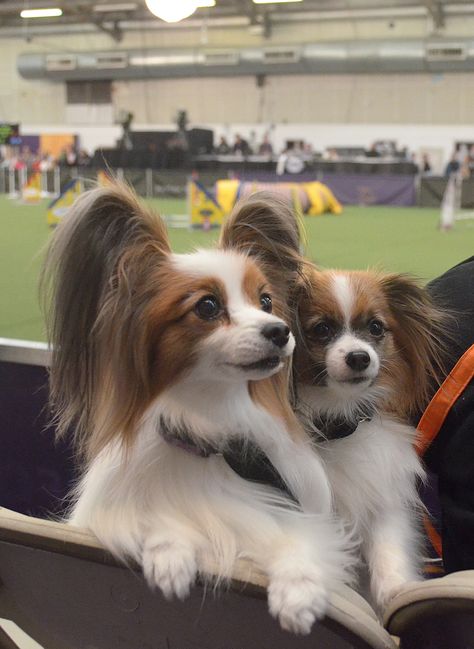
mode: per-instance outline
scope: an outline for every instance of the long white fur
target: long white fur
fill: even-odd
[[[70,522],[90,528],[115,555],[124,559],[131,557],[140,563],[150,584],[159,587],[165,596],[185,598],[201,567],[210,561],[216,564],[219,579],[230,578],[237,558],[250,558],[269,575],[269,609],[284,628],[299,633],[309,633],[314,620],[324,615],[329,590],[337,582],[347,580],[350,561],[345,534],[332,518],[329,483],[321,462],[304,441],[293,441],[283,421],[254,402],[249,394],[248,379],[263,378],[227,366],[225,361],[246,363],[263,356],[268,343],[261,334],[262,324],[281,320],[249,303],[242,290],[245,257],[229,252],[200,252],[187,256],[172,256],[178,270],[205,276],[211,272],[226,284],[231,325],[222,326],[204,341],[197,350],[198,360],[180,380],[159,396],[146,413],[131,448],[125,453],[118,442],[111,443],[93,461],[78,486]],[[230,436],[253,440],[265,451],[301,504],[297,506],[272,488],[246,481],[231,470],[222,456],[198,457],[165,441],[160,433],[159,422],[163,414],[170,423],[184,424],[196,438],[224,447]],[[291,336],[284,353],[290,355],[295,342]]]
[[[333,493],[336,511],[354,529],[361,543],[361,557],[369,570],[371,598],[381,611],[405,583],[421,578],[421,543],[419,529],[419,520],[423,507],[417,489],[417,483],[425,478],[424,470],[415,450],[416,429],[377,410],[377,405],[385,395],[382,388],[369,384],[353,385],[329,379],[325,386],[298,385],[298,411],[308,430],[312,430],[312,414],[340,415],[350,418],[372,405],[377,412],[372,420],[361,422],[353,434],[343,439],[326,441],[318,445],[318,454],[324,462]],[[372,380],[381,366],[376,348],[360,338],[350,329],[350,308],[354,301],[347,278],[336,274],[333,284],[335,296],[346,316],[346,331],[327,349],[326,362],[329,377],[345,374],[341,359],[350,351],[365,350],[372,360],[365,373]]]

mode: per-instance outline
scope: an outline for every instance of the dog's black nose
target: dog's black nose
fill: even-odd
[[[282,348],[289,342],[290,331],[287,325],[283,323],[272,323],[264,326],[261,332],[263,336],[267,339],[272,341],[278,347]]]
[[[346,363],[352,370],[360,372],[366,369],[370,364],[371,359],[369,354],[365,351],[353,351],[355,352],[350,352],[346,355],[345,360]]]

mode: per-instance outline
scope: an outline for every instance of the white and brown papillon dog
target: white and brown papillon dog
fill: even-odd
[[[370,598],[380,612],[404,583],[421,578],[422,545],[419,524],[423,509],[417,488],[424,477],[424,470],[416,451],[416,431],[409,423],[411,414],[422,409],[426,403],[430,382],[436,379],[440,367],[438,341],[445,317],[431,302],[426,291],[408,276],[375,272],[321,271],[308,264],[305,271],[297,311],[296,351],[294,363],[297,398],[296,409],[308,432],[314,437],[328,474],[338,514],[354,528],[360,541],[362,574],[368,574],[370,581]]]
[[[59,434],[75,429],[77,446],[86,458],[84,472],[76,490],[69,522],[90,528],[115,556],[137,560],[151,586],[158,586],[166,597],[185,598],[199,572],[209,561],[216,566],[219,579],[230,578],[237,558],[251,558],[268,576],[269,609],[285,629],[308,634],[315,619],[324,615],[329,590],[337,581],[346,581],[351,562],[346,536],[331,516],[331,496],[326,474],[290,405],[287,394],[294,339],[286,323],[286,304],[297,274],[298,255],[280,254],[297,247],[298,236],[286,205],[266,196],[249,198],[226,222],[218,248],[186,254],[172,254],[164,224],[144,207],[129,189],[117,185],[88,192],[80,197],[54,235],[48,255],[43,282],[51,299],[50,330],[54,348],[51,372],[51,393]],[[226,451],[234,440],[255,445],[268,458],[295,500],[269,486],[250,482],[233,471],[225,459]]]

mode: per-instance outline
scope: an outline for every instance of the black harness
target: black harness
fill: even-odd
[[[313,415],[312,422],[314,429],[312,432],[313,439],[318,442],[331,441],[345,438],[353,434],[361,423],[371,421],[374,415],[374,409],[367,405],[366,409],[361,411],[350,419],[343,416]]]
[[[219,448],[201,440],[197,441],[195,437],[183,424],[172,425],[161,415],[159,423],[160,434],[167,443],[183,450],[197,457],[206,458],[213,456],[221,456],[232,470],[243,479],[270,486],[278,490],[295,502],[297,501],[280,474],[264,452],[253,442],[236,438],[229,439],[223,448]],[[374,415],[373,409],[366,408],[353,418],[319,416],[313,417],[314,430],[312,434],[315,441],[322,442],[346,438],[355,432],[360,423],[371,420]]]
[[[296,503],[296,500],[279,473],[261,448],[251,441],[234,438],[228,440],[222,449],[200,440],[198,441],[184,425],[172,425],[161,415],[159,422],[159,430],[162,437],[168,444],[181,449],[197,457],[206,458],[213,456],[222,456],[231,469],[243,479],[271,486],[279,490]]]

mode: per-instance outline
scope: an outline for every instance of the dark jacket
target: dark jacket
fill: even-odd
[[[474,569],[474,381],[471,381],[452,408],[438,434],[425,455],[425,460],[429,469],[437,475],[442,519],[441,523],[444,565],[447,572],[465,569]],[[474,256],[449,270],[429,284],[428,288],[436,302],[449,309],[454,318],[450,330],[446,332],[446,370],[449,372],[468,348],[474,344]]]

